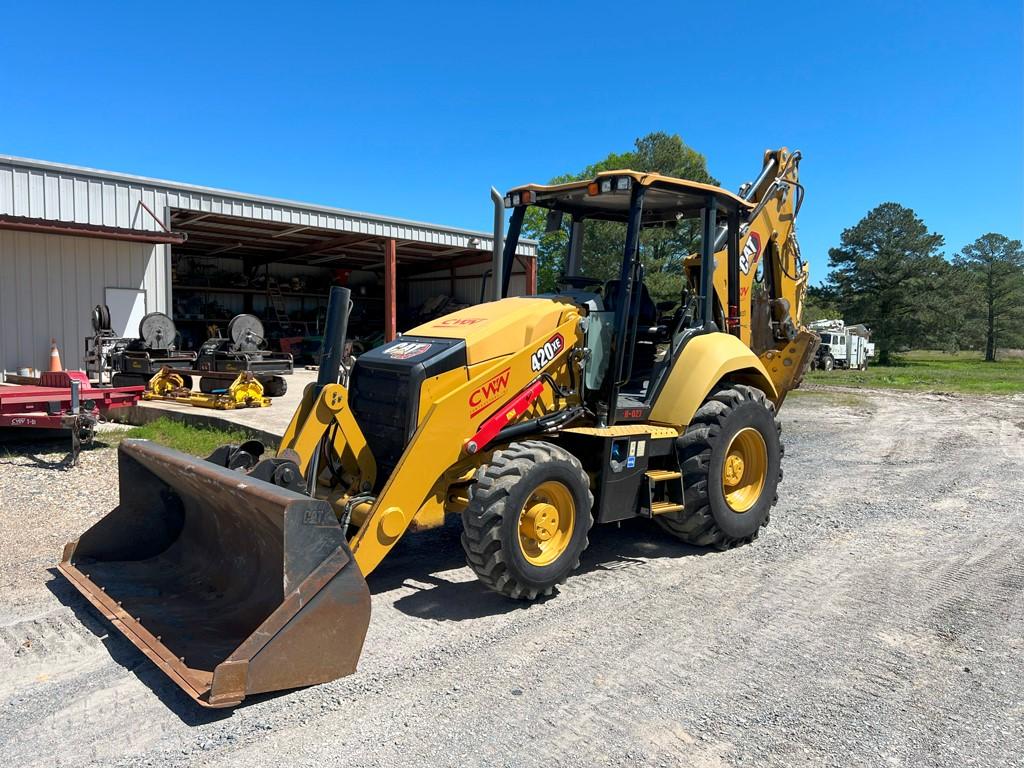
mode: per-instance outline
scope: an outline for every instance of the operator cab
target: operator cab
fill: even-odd
[[[594,179],[549,186],[529,185],[512,189],[503,202],[512,209],[503,267],[508,274],[526,210],[530,205],[547,210],[547,233],[565,233],[564,273],[556,282],[558,295],[567,296],[587,310],[587,346],[590,352],[585,371],[585,399],[605,424],[644,420],[686,340],[698,334],[729,329],[738,333],[738,296],[730,296],[728,313],[714,293],[713,270],[703,271],[702,264],[715,264],[714,253],[729,245],[730,293],[738,283],[731,270],[737,268],[740,221],[754,204],[714,186],[650,173],[625,170],[599,173]],[[656,302],[646,278],[645,262],[658,258],[662,273],[671,273],[672,295]]]

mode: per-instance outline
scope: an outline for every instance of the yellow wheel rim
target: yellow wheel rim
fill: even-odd
[[[749,427],[741,430],[733,437],[727,449],[722,471],[722,488],[725,499],[730,508],[737,513],[743,513],[752,508],[759,498],[764,488],[767,474],[768,458],[766,443],[758,430]]]
[[[571,540],[575,524],[575,503],[570,489],[558,481],[546,481],[538,486],[527,499],[520,512],[518,528],[520,547],[525,558],[531,565],[546,566],[558,559],[567,549]]]

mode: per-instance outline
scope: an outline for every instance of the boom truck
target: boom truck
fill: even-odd
[[[106,618],[201,706],[231,707],[249,695],[325,682],[354,672],[371,615],[367,579],[405,533],[440,526],[448,515],[461,515],[466,562],[484,584],[511,599],[532,600],[552,593],[579,564],[592,525],[643,517],[690,544],[726,549],[756,539],[776,501],[783,453],[777,410],[803,375],[818,339],[799,323],[808,274],[799,252],[794,225],[804,193],[798,180],[799,152],[766,151],[760,175],[736,194],[711,185],[631,170],[603,172],[592,179],[553,185],[525,184],[495,199],[492,301],[434,319],[359,357],[345,387],[338,380],[350,299],[347,289],[333,287],[319,379],[308,387],[275,453],[256,442],[222,446],[204,461],[147,441],[125,439],[119,446],[120,504],[64,550],[59,570]],[[523,298],[506,295],[524,216],[532,205],[570,232],[565,271],[555,292]],[[688,220],[700,221],[700,250],[684,260],[675,309],[660,312],[645,285],[643,234]],[[586,228],[599,221],[619,222],[623,233],[621,269],[612,281],[580,273]]]
[[[864,324],[846,325],[842,319],[814,321],[808,325],[809,329],[817,333],[821,341],[810,367],[830,371],[838,368],[866,370],[870,358],[874,355],[875,346],[870,340],[870,331]]]

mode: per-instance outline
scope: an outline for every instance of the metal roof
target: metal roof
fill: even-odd
[[[493,234],[256,195],[0,154],[0,217],[34,219],[124,230],[160,232],[163,228],[146,209],[162,219],[169,214],[171,228],[188,233],[194,242],[176,246],[177,250],[211,253],[217,251],[234,255],[285,254],[285,258],[304,260],[315,254],[322,262],[335,254],[339,260],[368,262],[377,259],[379,240],[392,238],[398,240],[400,260],[429,262],[439,257],[448,258],[491,250]],[[535,256],[536,242],[523,239],[516,250],[520,256]]]

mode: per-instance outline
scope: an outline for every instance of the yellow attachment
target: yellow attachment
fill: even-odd
[[[251,405],[269,405],[269,401],[264,404],[263,387],[251,372],[241,372],[227,389],[225,396],[237,407],[243,407]]]
[[[221,410],[229,410],[251,407],[266,407],[271,405],[271,400],[263,396],[263,387],[251,372],[242,371],[223,394],[209,394],[193,392],[184,386],[184,381],[181,376],[164,367],[151,379],[142,398],[146,400],[160,400],[195,406]]]
[[[183,377],[178,374],[172,372],[165,367],[156,373],[150,380],[147,386],[147,393],[151,392],[155,395],[161,397],[167,396],[177,391],[184,390],[185,386]]]
[[[304,389],[303,398],[285,432],[278,449],[278,457],[284,457],[286,451],[297,455],[300,469],[304,475],[325,433],[332,424],[337,424],[338,428],[333,443],[333,448],[340,461],[344,474],[355,478],[353,487],[345,490],[355,493],[368,491],[375,483],[377,471],[376,462],[367,444],[366,440],[349,407],[347,390],[339,384],[326,385],[317,395],[316,385],[311,383]]]
[[[741,430],[732,438],[727,450],[722,472],[722,489],[726,501],[732,511],[739,513],[744,513],[751,509],[759,498],[765,486],[768,464],[768,457],[766,443],[758,430],[749,427]]]
[[[563,484],[557,481],[546,481],[538,486],[530,495],[520,512],[518,526],[520,548],[527,561],[536,566],[546,566],[557,560],[567,549],[572,538],[576,519],[575,503],[571,491]]]
[[[760,354],[760,359],[780,395],[775,405],[780,406],[787,393],[799,385],[820,342],[820,338],[816,334],[801,327],[794,339],[777,349],[770,349]]]

